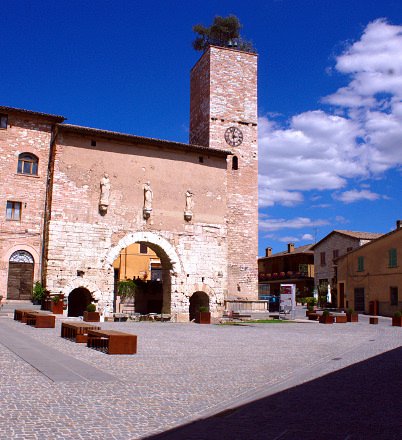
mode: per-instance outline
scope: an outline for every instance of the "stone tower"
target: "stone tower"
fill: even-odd
[[[257,55],[229,48],[210,46],[191,71],[190,132],[190,144],[194,144],[221,149],[230,150],[233,155],[229,157],[227,168],[227,205],[228,247],[228,286],[227,299],[243,299],[254,300],[258,299],[258,271],[257,267],[258,245],[258,155],[257,132]]]

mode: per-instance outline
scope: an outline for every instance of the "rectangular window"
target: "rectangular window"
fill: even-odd
[[[390,266],[392,268],[397,267],[397,250],[396,248],[393,248],[389,249],[389,268]]]
[[[398,287],[390,287],[390,304],[398,306]]]
[[[140,254],[147,254],[147,246],[145,244],[141,243],[140,244]]]
[[[0,114],[0,129],[7,129],[8,116],[4,114]]]
[[[335,259],[339,257],[339,251],[340,250],[336,249],[334,250],[333,251],[333,259]]]
[[[356,269],[360,272],[364,271],[364,258],[363,256],[359,256],[358,259],[357,264],[358,262],[358,269]]]
[[[326,264],[325,252],[321,252],[320,255],[320,264],[323,266],[327,265]]]
[[[7,201],[6,210],[6,219],[9,220],[21,220],[21,202],[9,201]]]
[[[349,252],[353,250],[353,247],[348,247],[347,250],[347,252]]]

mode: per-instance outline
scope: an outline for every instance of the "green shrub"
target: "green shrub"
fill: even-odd
[[[45,295],[46,290],[45,289],[39,281],[36,281],[33,286],[32,296],[32,300],[40,302],[43,298]]]
[[[96,305],[92,303],[91,303],[87,305],[86,310],[89,312],[95,312],[96,310]]]
[[[347,313],[349,314],[353,314],[354,313],[354,309],[352,308],[348,308]]]
[[[55,295],[51,297],[51,299],[55,305],[56,304],[60,301],[60,299],[59,295]]]
[[[322,315],[325,316],[329,316],[330,314],[329,310],[325,310],[327,309],[324,310]]]
[[[402,316],[402,312],[401,311],[397,311],[394,313],[394,317],[399,318]]]
[[[199,308],[199,312],[209,312],[209,307],[207,306],[200,306]]]

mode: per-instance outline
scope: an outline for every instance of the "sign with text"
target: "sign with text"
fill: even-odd
[[[285,313],[290,313],[292,319],[294,319],[296,303],[296,284],[280,284],[280,310]]]

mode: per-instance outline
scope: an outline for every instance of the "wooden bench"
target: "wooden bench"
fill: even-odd
[[[62,322],[61,327],[61,337],[68,339],[77,343],[87,343],[88,339],[88,329],[96,330],[100,330],[100,326],[96,326],[82,321],[76,322]]]
[[[43,312],[30,312],[32,313],[27,313],[26,318],[26,324],[29,325],[33,326],[37,328],[55,328],[55,315]]]
[[[22,323],[26,323],[28,313],[37,313],[40,311],[36,311],[31,309],[15,309],[14,312],[14,320],[19,321]]]
[[[88,336],[87,347],[101,351],[108,354],[135,354],[137,351],[137,336],[132,334],[111,330],[96,330],[88,329]]]

